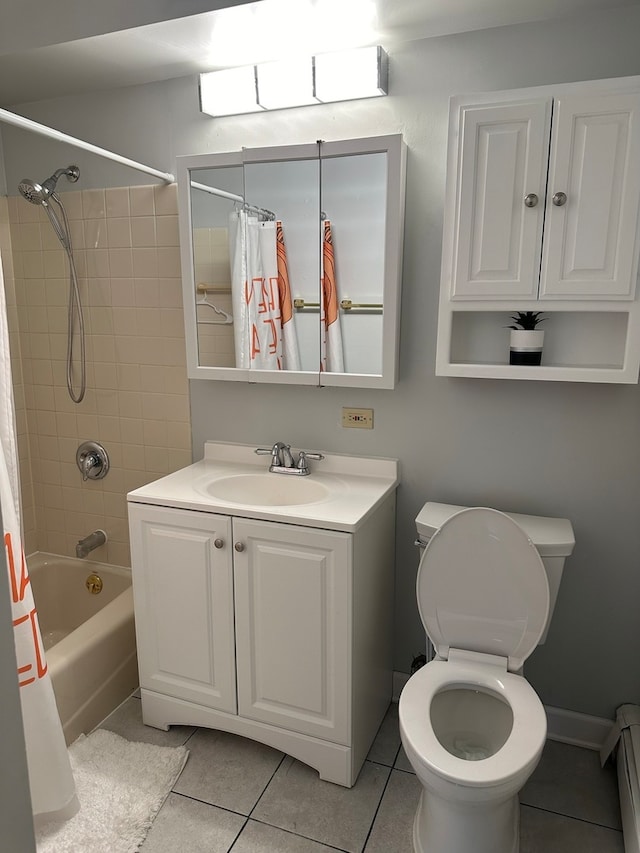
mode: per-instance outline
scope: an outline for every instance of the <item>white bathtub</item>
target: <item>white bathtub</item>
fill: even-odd
[[[88,733],[138,686],[131,570],[68,557],[61,557],[41,552],[28,557],[28,567],[51,678],[67,744],[71,743],[82,733]],[[90,594],[84,582],[93,572],[103,580],[103,590],[98,594]]]

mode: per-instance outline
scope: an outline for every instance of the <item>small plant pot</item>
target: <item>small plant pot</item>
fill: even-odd
[[[512,329],[510,335],[510,364],[522,366],[539,366],[541,363],[544,337],[544,330],[532,330]]]

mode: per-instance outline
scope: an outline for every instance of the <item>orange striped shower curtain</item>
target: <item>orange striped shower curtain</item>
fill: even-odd
[[[277,224],[282,225],[273,221],[260,222],[256,216],[243,211],[231,213],[229,233],[232,270],[232,296],[236,368],[272,370],[299,369],[297,343],[293,327],[293,316],[283,237],[277,238]]]
[[[323,235],[321,294],[321,359],[320,370],[328,372],[344,372],[344,363],[342,339],[340,323],[334,252],[331,223],[329,220],[324,220]]]
[[[0,263],[0,504],[2,511],[3,540],[8,573],[17,667],[33,816],[67,819],[79,809],[71,768],[45,657],[32,590],[22,547],[18,463],[10,358],[2,268]],[[3,772],[10,774],[10,768],[4,767]]]
[[[293,306],[282,222],[276,221],[276,237],[278,285],[281,319],[283,368],[289,370],[300,370],[301,367],[295,325]]]

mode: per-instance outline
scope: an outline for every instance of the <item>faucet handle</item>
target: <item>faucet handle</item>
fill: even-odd
[[[320,460],[324,459],[324,455],[320,453],[313,453],[302,450],[301,449],[296,467],[301,473],[306,474],[310,473],[310,471],[307,462],[308,459],[316,460]]]
[[[257,448],[254,452],[258,455],[269,455],[272,457],[271,462],[272,466],[282,466],[282,454],[286,446],[281,442],[275,442],[271,448]]]

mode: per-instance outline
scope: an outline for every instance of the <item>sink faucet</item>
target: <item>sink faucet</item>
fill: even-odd
[[[277,442],[270,448],[256,448],[255,453],[259,455],[271,455],[271,463],[269,467],[269,472],[299,475],[307,475],[311,473],[307,463],[307,459],[320,460],[324,459],[323,455],[319,453],[311,453],[304,451],[300,451],[298,461],[294,461],[290,446],[282,442]]]

